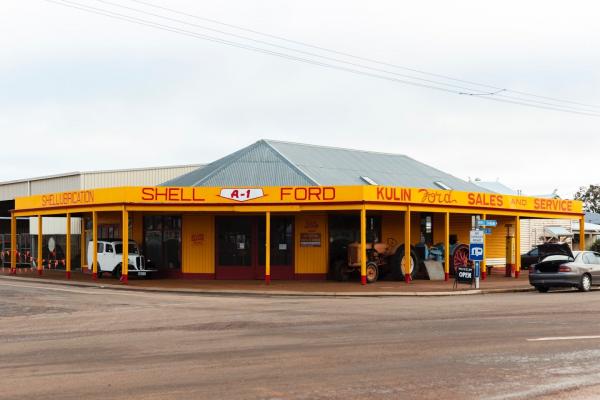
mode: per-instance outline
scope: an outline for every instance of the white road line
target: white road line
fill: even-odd
[[[596,339],[600,339],[600,335],[594,335],[592,336],[574,336],[552,337],[546,337],[536,338],[526,339],[526,340],[531,342],[540,341],[550,341],[571,340],[577,340]]]

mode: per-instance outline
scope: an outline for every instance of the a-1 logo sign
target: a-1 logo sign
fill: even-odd
[[[220,193],[220,197],[236,201],[242,202],[259,198],[264,197],[263,189],[257,188],[230,188],[226,189],[221,189]]]
[[[483,261],[484,252],[484,248],[483,244],[473,243],[472,242],[469,246],[469,259],[473,261]]]

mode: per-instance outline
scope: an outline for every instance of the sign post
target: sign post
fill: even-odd
[[[477,229],[475,229],[470,232],[469,259],[475,263],[475,269],[474,273],[475,281],[475,288],[479,290],[480,284],[480,263],[484,258],[484,231]]]

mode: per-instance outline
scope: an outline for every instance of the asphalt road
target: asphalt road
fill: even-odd
[[[75,288],[0,279],[0,399],[410,399],[591,399],[600,397],[600,292],[524,293],[445,297],[347,298],[237,297],[144,293],[95,288]]]

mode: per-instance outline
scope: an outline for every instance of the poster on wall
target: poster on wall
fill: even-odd
[[[301,232],[300,237],[300,246],[303,247],[321,247],[321,234],[317,232]]]

